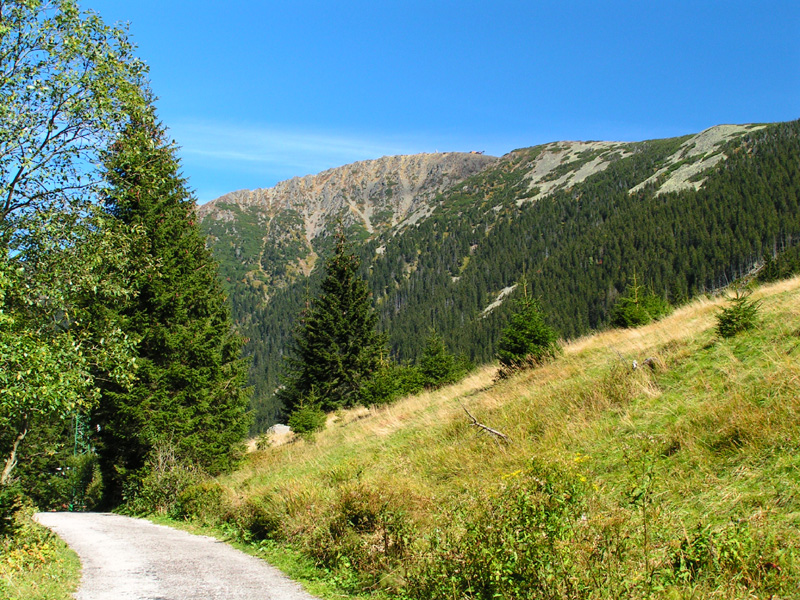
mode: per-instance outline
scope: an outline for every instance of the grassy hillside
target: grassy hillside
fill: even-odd
[[[725,340],[714,334],[715,315],[725,298],[699,299],[661,321],[636,330],[612,330],[569,343],[561,357],[546,366],[494,384],[492,367],[485,367],[455,386],[404,400],[388,408],[339,413],[313,441],[295,440],[252,453],[244,467],[225,480],[188,489],[176,515],[204,514],[207,521],[224,522],[266,546],[284,543],[312,560],[346,592],[375,589],[412,598],[791,598],[800,587],[800,277],[757,290],[762,302],[758,328]],[[473,426],[465,408],[480,422],[509,436],[510,444]],[[653,366],[631,367],[651,357]]]

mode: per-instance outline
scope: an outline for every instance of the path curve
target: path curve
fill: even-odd
[[[143,520],[107,513],[37,513],[36,519],[61,537],[79,555],[82,565],[82,581],[76,596],[76,600],[315,600],[310,595],[272,566],[210,537],[195,535]]]

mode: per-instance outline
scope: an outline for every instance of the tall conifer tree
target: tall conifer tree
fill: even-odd
[[[284,378],[284,386],[278,394],[288,415],[311,400],[325,412],[358,404],[362,387],[372,376],[379,364],[386,339],[376,331],[378,317],[371,305],[371,295],[366,283],[358,274],[360,260],[349,248],[344,233],[340,231],[336,235],[334,253],[325,265],[325,272],[320,295],[312,301],[296,327]]]
[[[242,339],[235,334],[214,261],[195,222],[194,201],[180,172],[174,146],[168,142],[164,128],[158,124],[152,110],[134,115],[123,135],[114,143],[104,160],[108,187],[105,199],[107,210],[124,224],[144,230],[150,245],[142,259],[152,263],[152,268],[139,279],[137,298],[119,307],[130,335],[139,339],[137,359],[137,382],[129,391],[110,384],[104,391],[102,402],[94,417],[94,425],[99,428],[100,454],[111,503],[118,500],[124,482],[145,465],[152,448],[160,444],[171,445],[180,459],[197,464],[213,473],[228,469],[247,430],[249,417],[245,362],[241,358]]]

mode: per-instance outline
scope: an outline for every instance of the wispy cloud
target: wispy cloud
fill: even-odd
[[[473,149],[461,140],[434,134],[375,135],[294,129],[262,126],[249,126],[221,122],[180,121],[171,123],[170,132],[179,146],[184,171],[200,202],[205,202],[233,190],[248,188],[269,187],[282,180],[320,172],[324,170],[362,160],[373,159],[384,156],[425,152]]]
[[[186,122],[173,125],[171,129],[186,159],[210,160],[230,163],[232,168],[250,170],[254,168],[274,173],[302,175],[355,161],[387,155],[421,151],[418,146],[392,140],[377,140],[364,136],[346,135],[331,133],[314,133],[277,128],[249,127],[219,123]]]

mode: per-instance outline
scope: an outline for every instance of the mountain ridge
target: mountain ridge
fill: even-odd
[[[607,154],[614,159],[624,158],[630,155],[629,146],[644,142],[563,140],[513,150],[500,157],[474,152],[442,152],[384,156],[380,158],[363,160],[324,170],[316,174],[297,176],[281,181],[270,187],[234,190],[197,207],[197,214],[202,220],[208,217],[225,219],[231,216],[220,206],[232,203],[242,206],[255,206],[267,200],[268,205],[275,196],[286,198],[290,194],[327,186],[331,180],[342,182],[350,175],[370,165],[382,166],[389,162],[406,162],[423,160],[432,157],[436,160],[455,157],[475,159],[482,168],[525,151],[541,149],[540,159],[531,164],[530,187],[543,187],[537,195],[528,199],[534,200],[545,196],[554,189],[564,185],[573,185],[602,170],[611,163]],[[764,124],[751,123],[747,124],[721,124],[710,127],[698,133],[679,136],[688,139],[681,147],[681,152],[671,156],[668,164],[646,181],[630,190],[635,192],[665,173],[670,173],[677,163],[682,170],[688,158],[697,157],[698,165],[691,169],[690,176],[714,166],[726,157],[718,150],[721,145],[737,136],[764,128]],[[691,187],[698,188],[697,181],[694,186],[686,185],[686,177],[672,177],[664,192]],[[578,165],[555,178],[550,175],[561,165]],[[412,193],[422,188],[408,190],[404,197],[406,201],[413,199]],[[376,181],[381,181],[380,169],[374,169],[373,174]],[[341,185],[345,188],[353,186]]]
[[[384,204],[391,204],[400,217],[394,216],[393,225],[415,211],[420,199],[430,195],[430,188],[445,187],[474,173],[495,162],[499,158],[478,153],[444,152],[389,156],[356,162],[325,170],[317,174],[291,178],[277,183],[273,187],[233,191],[197,207],[197,212],[201,219],[212,218],[225,206],[234,203],[242,207],[261,206],[271,210],[282,204],[284,208],[297,208],[303,200],[321,198],[321,209],[327,212],[340,208],[332,205],[334,199],[344,200],[350,208],[356,208],[355,213],[368,223],[370,217],[356,207],[368,200],[382,200]],[[310,229],[314,238],[319,231],[313,225]],[[399,188],[395,198],[395,187]]]
[[[491,167],[526,169],[527,188],[516,200],[517,207],[572,188],[618,161],[630,157],[639,142],[585,141],[557,141],[512,151],[499,158],[475,152],[444,152],[389,156],[355,162],[318,173],[284,180],[271,187],[233,191],[197,207],[197,214],[209,236],[209,244],[220,257],[228,250],[241,265],[236,274],[261,290],[266,301],[278,289],[309,275],[317,263],[320,248],[313,242],[339,222],[348,227],[350,237],[363,241],[416,224],[429,217],[437,206],[437,197],[446,190]],[[659,185],[659,193],[701,187],[704,180],[700,175],[726,158],[719,148],[731,139],[762,128],[759,124],[716,125],[696,134],[682,136],[683,143],[659,169],[630,189],[629,193],[638,192],[647,185]],[[244,226],[250,239],[248,244],[241,244],[242,230]]]
[[[311,175],[284,180],[272,187],[232,192],[197,208],[197,213],[210,237],[210,246],[219,253],[224,252],[223,246],[232,251],[236,260],[242,259],[247,267],[242,275],[264,291],[265,297],[300,277],[309,275],[317,261],[320,252],[314,240],[340,222],[349,228],[351,236],[366,239],[395,227],[414,223],[428,214],[435,195],[497,161],[496,157],[473,153],[458,152],[393,156],[353,163]],[[248,248],[240,248],[238,242],[243,224],[253,239]]]
[[[530,292],[540,298],[556,329],[567,339],[606,324],[609,310],[633,275],[673,303],[718,287],[747,272],[769,251],[773,255],[800,241],[798,161],[800,154],[800,122],[715,126],[697,134],[638,142],[556,142],[515,150],[499,158],[451,153],[472,165],[463,178],[435,163],[447,155],[424,155],[427,165],[415,179],[422,193],[410,192],[414,172],[424,163],[419,155],[364,161],[329,171],[323,181],[312,176],[279,184],[279,192],[235,192],[202,211],[202,225],[228,288],[236,320],[247,338],[257,399],[268,397],[279,383],[281,359],[295,319],[319,282],[318,258],[328,256],[332,229],[342,225],[360,257],[393,358],[413,362],[430,330],[437,330],[454,352],[463,352],[478,363],[491,359],[498,336],[511,311],[515,283],[526,273]],[[405,161],[406,196],[386,192],[398,185],[397,168]],[[304,186],[307,196],[285,195]]]

